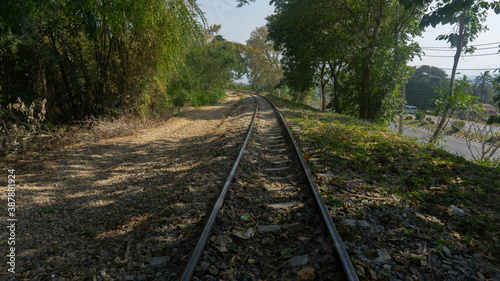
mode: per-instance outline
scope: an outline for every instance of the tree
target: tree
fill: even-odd
[[[272,91],[279,83],[283,75],[279,58],[279,53],[273,49],[273,44],[268,41],[268,31],[266,26],[262,26],[251,32],[250,37],[247,41],[245,55],[248,67],[249,73],[248,72],[249,79],[252,89],[258,92],[265,91]]]
[[[497,84],[497,89],[496,94],[493,98],[493,104],[497,104],[497,106],[500,110],[500,74],[496,74],[495,80],[494,80]]]
[[[478,97],[474,96],[473,95],[470,84],[463,80],[459,80],[454,97],[454,99],[458,101],[452,109],[462,109],[463,114],[462,118],[466,121],[466,125],[460,128],[460,130],[465,137],[465,140],[474,161],[482,163],[492,163],[495,161],[491,161],[493,156],[500,147],[500,134],[497,130],[497,126],[489,122],[485,122],[489,117],[488,111],[483,108],[482,104],[478,103]]]
[[[244,46],[238,43],[231,42],[219,39],[220,40],[215,40],[201,47],[201,48],[192,50],[187,57],[187,65],[191,74],[195,73],[196,74],[192,77],[198,80],[197,82],[198,88],[204,91],[208,91],[227,87],[231,80],[240,79],[245,71],[245,63],[243,55]]]
[[[470,0],[463,1],[461,0],[448,1],[438,2],[437,7],[432,11],[424,16],[420,24],[421,27],[435,26],[438,24],[451,24],[453,27],[453,31],[447,34],[438,36],[437,40],[445,40],[449,43],[451,47],[456,48],[451,76],[449,86],[447,101],[453,100],[454,90],[454,85],[457,66],[462,53],[472,53],[475,49],[468,46],[484,28],[481,23],[485,20],[485,10],[489,7],[489,3],[481,1],[477,2]],[[440,121],[431,139],[433,142],[440,135],[446,123],[453,104],[446,104],[443,111]]]
[[[300,34],[299,26],[292,23],[299,17],[302,9],[307,9],[308,5],[299,1],[294,1],[286,4],[290,9],[283,8],[280,12],[273,15],[267,18],[268,23],[267,27],[269,32],[268,37],[273,43],[274,49],[281,53],[281,63],[283,70],[283,77],[280,84],[288,86],[294,99],[301,101],[313,86],[314,68],[310,59],[303,59],[309,55],[308,46],[296,36]]]
[[[251,2],[255,2],[255,0],[236,0],[237,4],[238,3],[237,7],[241,7],[245,5],[245,4],[249,4]]]
[[[474,81],[475,90],[475,94],[479,97],[479,102],[484,103],[491,102],[492,100],[490,96],[492,96],[494,89],[493,81],[493,77],[490,75],[489,71],[485,71],[484,73],[480,73],[480,76],[477,76]]]
[[[0,5],[0,61],[1,101],[4,105],[15,101],[20,96],[28,104],[37,99],[47,98],[47,118],[54,122],[68,122],[102,114],[117,114],[121,111],[131,110],[141,115],[147,114],[154,107],[168,106],[166,90],[187,49],[200,44],[202,32],[198,20],[204,18],[194,0],[150,1],[119,0],[115,1],[92,1],[70,0],[40,1],[26,0],[21,5],[13,1],[2,1]]]
[[[424,65],[417,68],[410,79],[406,85],[406,100],[409,105],[414,105],[421,109],[431,109],[432,105],[433,94],[436,88],[446,85],[445,78],[447,78],[447,75],[445,71],[439,68],[431,66]]]
[[[169,96],[173,97],[172,101],[175,107],[179,109],[188,103],[193,106],[197,106],[210,104],[218,100],[224,93],[223,89],[228,87],[230,83],[234,80],[240,79],[245,72],[245,61],[243,56],[244,48],[242,44],[227,41],[221,36],[216,34],[220,26],[211,26],[205,30],[205,38],[212,38],[208,41],[204,42],[195,48],[187,49],[182,65],[176,71],[168,89]]]
[[[384,110],[392,107],[387,102],[396,100],[388,97],[393,95],[405,76],[406,61],[410,59],[417,50],[415,45],[411,44],[411,35],[417,34],[419,6],[415,5],[404,6],[394,1],[347,0],[343,1],[321,0],[322,1],[275,0],[270,2],[276,6],[276,14],[268,18],[270,36],[275,43],[275,47],[283,52],[282,62],[285,69],[285,83],[297,91],[303,91],[314,85],[313,77],[320,77],[325,64],[329,67],[330,79],[334,81],[334,106],[340,111],[348,111],[340,108],[341,100],[353,102],[348,108],[357,108],[357,117],[373,121],[384,115]],[[355,95],[355,100],[346,94],[342,94],[338,91],[340,87],[349,90],[349,95]],[[321,88],[325,80],[318,79]],[[344,80],[340,81],[341,76]]]

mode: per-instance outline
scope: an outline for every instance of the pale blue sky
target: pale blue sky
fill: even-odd
[[[273,7],[269,5],[269,0],[258,0],[241,8],[236,8],[236,0],[203,0],[198,2],[206,17],[209,24],[221,24],[222,26],[220,33],[225,39],[245,44],[249,36],[250,32],[261,26],[266,24],[265,18],[275,12]],[[480,46],[478,48],[498,47],[494,49],[479,50],[473,55],[486,54],[498,53],[500,42],[500,16],[490,12],[487,19],[487,23],[489,31],[482,33],[472,45],[481,44],[497,43],[495,44]],[[417,66],[427,64],[445,69],[450,74],[453,63],[454,50],[448,51],[439,51],[425,50],[426,55],[421,59],[417,58],[409,64]],[[494,55],[461,58],[458,67],[460,69],[477,69],[500,68],[500,54]],[[422,47],[449,47],[445,42],[434,40],[438,35],[448,33],[452,30],[449,25],[436,27],[436,29],[430,28],[423,34],[423,38],[416,39]],[[465,74],[470,77],[476,76],[485,70],[459,70],[462,74]],[[451,56],[446,58],[430,57],[428,55],[447,56]]]

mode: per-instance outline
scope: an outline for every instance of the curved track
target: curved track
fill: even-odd
[[[271,102],[261,96],[256,96],[256,109],[245,140],[231,172],[217,201],[195,249],[192,254],[181,280],[359,280],[355,272],[311,174],[290,129],[279,112]]]

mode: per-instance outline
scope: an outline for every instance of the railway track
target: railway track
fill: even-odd
[[[281,115],[267,99],[255,95],[256,109],[248,133],[238,157],[211,214],[195,249],[192,254],[181,280],[359,280],[355,272],[316,185],[311,175],[289,128]]]

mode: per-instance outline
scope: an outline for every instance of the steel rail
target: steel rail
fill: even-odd
[[[194,273],[196,265],[200,258],[202,252],[207,242],[212,229],[215,223],[217,215],[221,208],[225,197],[230,185],[231,184],[244,152],[251,135],[255,121],[258,111],[259,102],[257,98],[253,96],[256,102],[256,106],[255,111],[253,116],[245,139],[238,156],[232,169],[218,198],[218,199],[213,208],[211,214],[200,238],[192,254],[188,263],[180,280],[185,281],[190,281]]]
[[[286,129],[300,160],[302,168],[306,174],[308,181],[321,212],[335,246],[339,258],[342,264],[346,278],[350,281],[360,281],[344,247],[342,240],[336,229],[330,214],[318,190],[318,187],[312,175],[297,143],[281,112],[277,108],[267,97],[261,96],[271,105],[281,123]]]

